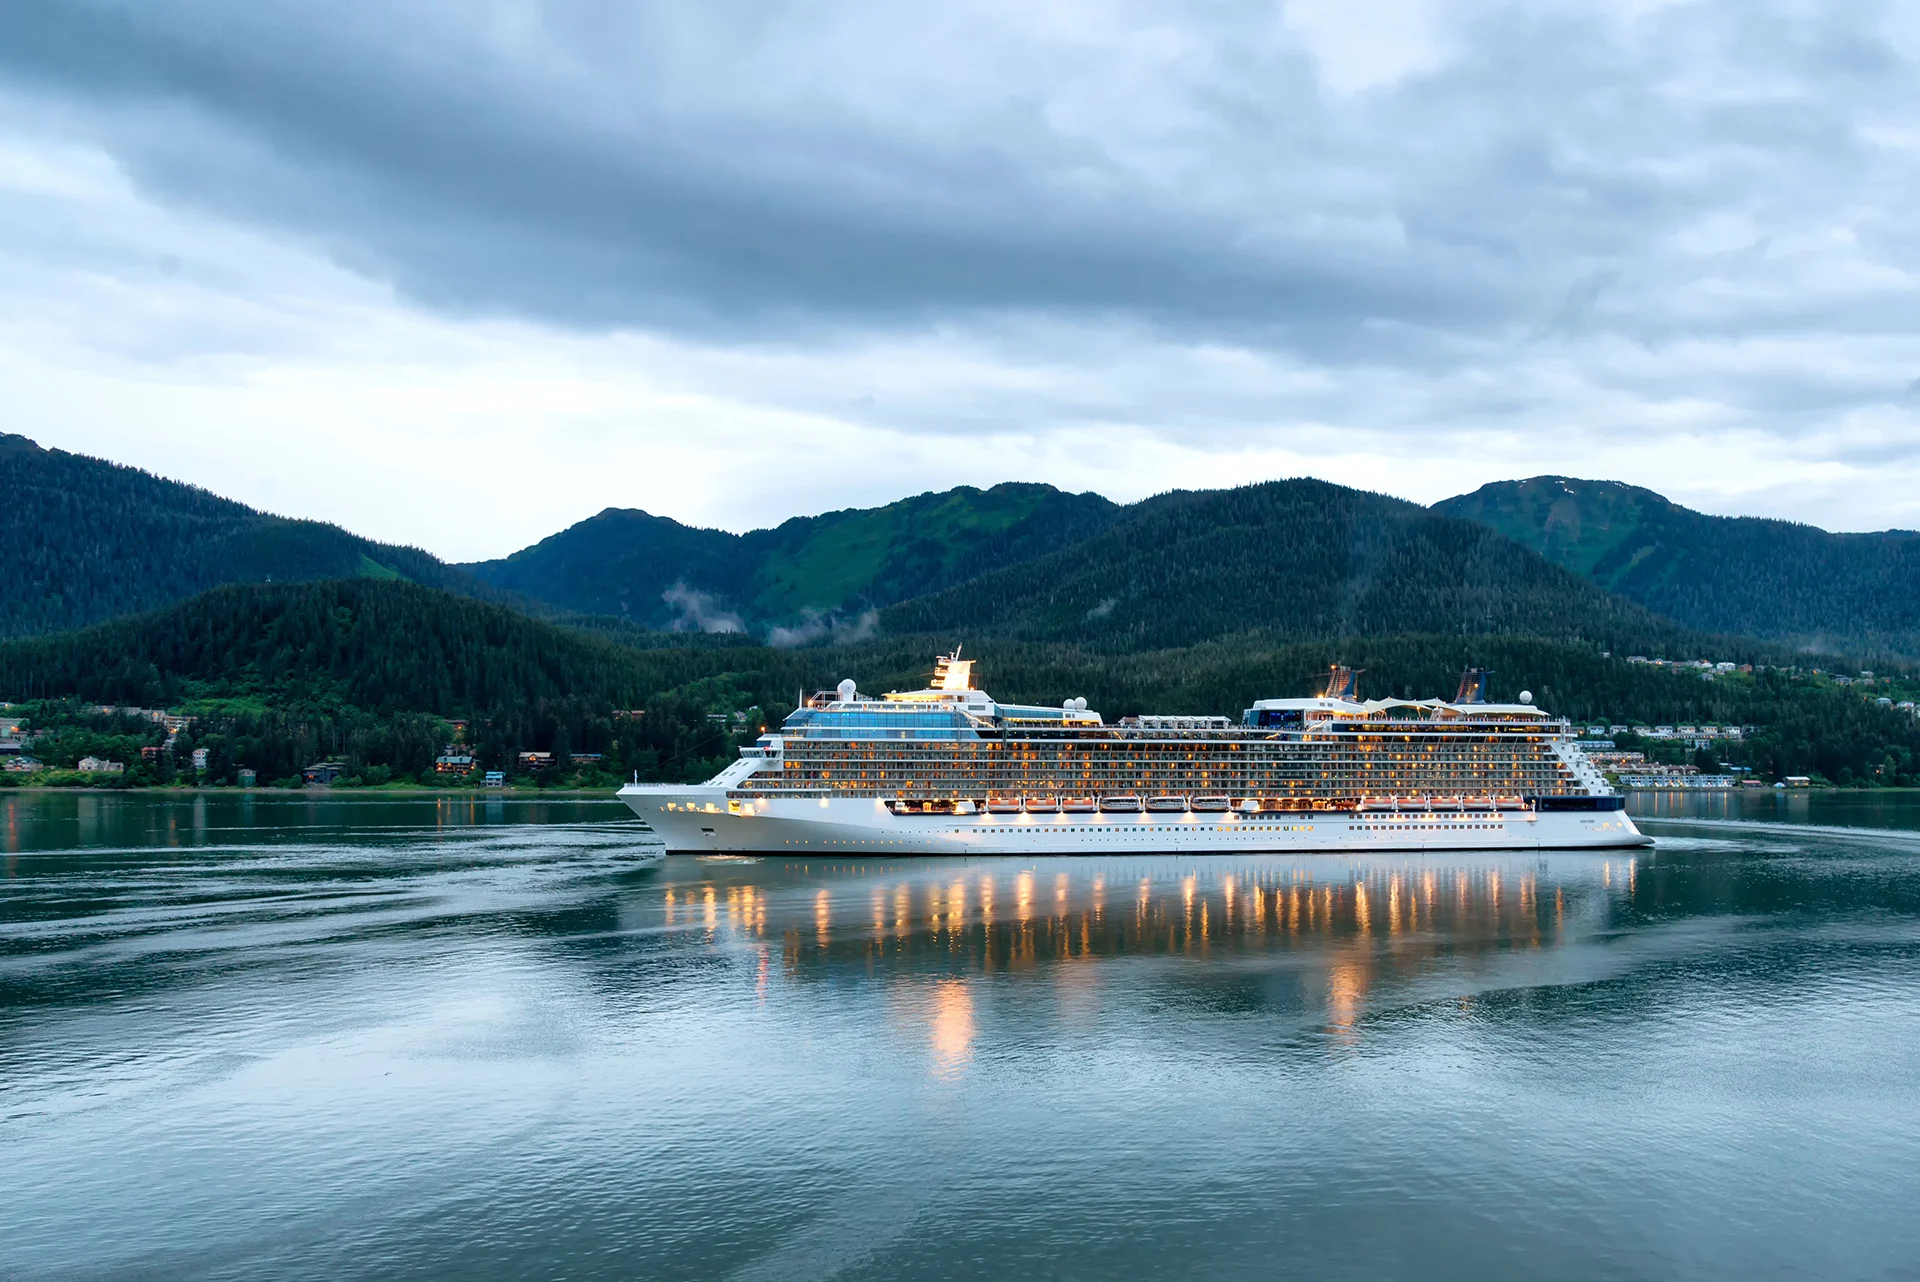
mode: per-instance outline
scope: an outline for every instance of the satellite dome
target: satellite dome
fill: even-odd
[[[1531,704],[1533,697],[1531,691],[1523,690],[1519,693],[1518,700],[1523,705]]]

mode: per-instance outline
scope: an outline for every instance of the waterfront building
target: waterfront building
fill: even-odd
[[[330,786],[345,770],[345,764],[338,761],[323,761],[308,766],[302,772],[303,782],[311,786]]]

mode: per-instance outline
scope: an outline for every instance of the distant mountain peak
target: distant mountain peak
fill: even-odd
[[[1835,534],[1807,525],[1765,518],[1713,516],[1688,509],[1649,489],[1622,482],[1543,476],[1491,484],[1434,505],[1434,510],[1488,526],[1602,586],[1689,626],[1709,631],[1807,643],[1887,646],[1902,654],[1920,654],[1920,541],[1897,530],[1868,535]]]

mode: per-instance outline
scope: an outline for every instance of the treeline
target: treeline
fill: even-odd
[[[175,748],[208,747],[210,780],[248,765],[266,783],[322,759],[342,759],[359,780],[426,779],[459,719],[480,768],[517,773],[519,752],[552,752],[558,765],[541,778],[694,780],[712,775],[764,726],[776,726],[798,699],[850,676],[867,693],[925,686],[935,657],[967,634],[887,636],[850,646],[782,650],[728,639],[650,636],[644,649],[409,583],[361,580],[222,588],[170,609],[58,636],[0,643],[0,695],[74,709],[79,703],[181,708],[199,718]],[[1492,667],[1495,698],[1530,690],[1539,706],[1579,722],[1730,723],[1762,727],[1743,750],[1760,771],[1881,784],[1910,780],[1920,736],[1913,718],[1822,682],[1773,672],[1703,681],[1695,674],[1610,658],[1595,644],[1517,636],[1425,633],[1295,642],[1258,636],[1114,654],[1096,646],[1017,638],[968,644],[981,685],[1001,700],[1050,704],[1081,695],[1110,719],[1139,712],[1179,711],[1236,716],[1256,699],[1314,693],[1333,661],[1363,668],[1362,696],[1451,697],[1463,666]],[[46,740],[74,759],[90,751],[77,734],[129,734],[129,727],[77,726],[75,735]]]
[[[100,703],[157,706],[175,704],[211,684],[227,694],[269,696],[278,704],[350,705],[383,713],[434,708],[449,715],[589,694],[616,703],[632,699],[648,684],[640,656],[633,650],[555,628],[501,607],[397,581],[351,579],[308,583],[223,587],[166,610],[50,637],[0,644],[0,689],[28,699],[71,694]]]
[[[207,783],[228,781],[245,765],[264,782],[286,780],[317,760],[339,759],[364,781],[433,778],[434,759],[454,737],[453,720],[467,722],[461,737],[482,768],[517,773],[520,752],[552,752],[558,765],[545,779],[575,774],[674,779],[705,778],[734,756],[739,742],[759,732],[762,714],[783,718],[799,688],[814,689],[819,654],[692,643],[644,651],[528,618],[504,608],[402,582],[355,579],[308,583],[224,587],[168,609],[55,636],[0,643],[0,694],[31,702],[58,723],[32,726],[41,761],[63,767],[88,754],[127,761],[130,782],[163,782],[179,777],[181,753],[209,748]],[[155,747],[165,738],[156,725],[99,718],[84,705],[177,708],[196,716],[169,759],[136,767],[139,746]],[[601,761],[573,768],[573,754],[598,755]]]
[[[723,679],[687,690],[660,692],[644,717],[620,716],[588,699],[540,700],[455,723],[439,715],[413,712],[383,714],[359,708],[306,706],[299,711],[187,705],[194,722],[170,741],[160,726],[143,719],[100,714],[96,707],[65,699],[18,706],[33,739],[32,756],[46,768],[42,774],[0,774],[0,786],[29,782],[84,783],[94,786],[235,785],[243,768],[252,769],[259,786],[300,787],[304,768],[326,761],[340,764],[339,784],[373,786],[399,782],[439,785],[475,784],[486,771],[499,771],[520,783],[610,787],[635,775],[648,780],[698,781],[718,772],[766,723],[737,689]],[[450,745],[475,758],[471,773],[442,774],[435,761]],[[77,764],[89,756],[122,764],[120,774],[77,774]],[[538,769],[521,766],[522,751],[551,752],[556,764]],[[204,768],[193,767],[195,751],[205,749]]]

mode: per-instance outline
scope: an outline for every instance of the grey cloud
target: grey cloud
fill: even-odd
[[[836,614],[807,610],[801,622],[791,627],[777,626],[770,629],[767,639],[770,645],[781,648],[799,647],[830,639],[837,644],[847,644],[868,639],[877,632],[879,611],[870,609],[851,619]]]
[[[1914,317],[1908,294],[1856,281],[1915,268],[1913,155],[1868,129],[1915,130],[1914,68],[1881,30],[1899,11],[1873,4],[1708,3],[1658,8],[1632,20],[1572,5],[1458,7],[1438,68],[1350,97],[1322,92],[1309,55],[1262,4],[1122,6],[1112,26],[1059,36],[960,3],[901,26],[900,5],[243,5],[202,0],[18,0],[0,9],[0,72],[11,88],[67,105],[146,189],[164,199],[304,238],[430,307],[585,328],[630,328],[747,344],[965,325],[990,334],[1019,316],[1126,326],[1176,342],[1240,344],[1316,365],[1432,372],[1511,361],[1532,336],[1570,345],[1613,336],[1657,353],[1691,341],[1906,333]],[[1722,375],[1680,364],[1648,377],[1799,415],[1885,399],[1886,376]],[[1523,413],[1525,400],[1503,389],[1458,402],[1461,417]],[[990,397],[951,416],[1003,421],[1021,408]],[[1255,388],[1219,394],[1227,419],[1262,403]],[[1176,53],[1142,53],[1130,31],[1164,31]],[[1740,225],[1719,243],[1699,229],[1719,218]],[[851,417],[885,418],[886,404],[852,402]]]
[[[667,630],[712,633],[739,633],[745,630],[741,617],[735,612],[725,609],[714,595],[690,588],[685,583],[676,583],[662,593],[662,600],[679,612]]]

